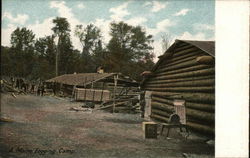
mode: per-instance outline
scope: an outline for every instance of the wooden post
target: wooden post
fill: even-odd
[[[118,75],[114,75],[114,85],[113,98],[113,114],[115,110],[116,97],[115,99],[116,92],[117,84]]]
[[[85,91],[84,94],[84,102],[86,102],[86,87],[87,77],[85,77],[85,81],[84,86],[85,89],[83,90]]]
[[[55,67],[56,71],[55,69],[56,73],[55,71],[57,77],[58,75],[58,65],[59,51],[60,37],[58,37],[58,42],[56,52],[56,63],[55,65],[56,69]]]
[[[92,88],[93,94],[92,99],[93,103],[94,102],[95,94],[95,90],[93,89],[93,85]],[[92,82],[92,84],[93,84],[93,83]]]
[[[92,85],[91,87],[93,92],[92,100],[94,103],[94,98],[95,92],[94,88],[94,84],[93,80],[94,82],[94,78],[93,76]]]
[[[72,94],[72,98],[75,98],[75,101],[76,99],[75,95],[76,96],[75,94],[77,93],[75,93],[76,85],[73,86]]]
[[[102,102],[103,96],[104,84],[104,83],[103,81],[102,88],[101,97],[100,101]]]
[[[146,91],[145,94],[145,112],[144,116],[146,120],[150,120],[151,110],[151,96],[152,92],[150,91]]]

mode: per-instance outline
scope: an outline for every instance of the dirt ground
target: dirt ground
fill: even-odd
[[[213,157],[214,153],[214,146],[206,144],[204,139],[186,139],[174,131],[170,132],[171,140],[163,136],[158,136],[158,139],[143,139],[143,133],[141,125],[143,121],[138,114],[125,114],[117,113],[113,114],[105,111],[89,111],[85,112],[81,111],[76,112],[68,110],[72,107],[79,107],[82,103],[73,102],[48,96],[17,95],[17,99],[8,94],[1,94],[1,100],[2,114],[10,118],[15,121],[11,123],[0,123],[0,158],[26,158],[30,157],[63,158],[71,157],[76,158],[149,158],[174,157],[178,158],[185,157]]]

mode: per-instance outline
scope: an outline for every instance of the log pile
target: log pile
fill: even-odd
[[[1,79],[1,92],[12,92],[12,96],[15,97],[13,96],[14,94],[15,93],[22,94],[20,93],[26,94],[23,90],[19,89],[16,89],[12,84],[7,81],[3,79],[2,81]]]
[[[121,97],[115,99],[115,103],[114,100],[110,100],[101,104],[101,106],[97,109],[100,110],[105,110],[110,112],[123,113],[138,113],[140,112],[140,108],[139,101],[136,96],[126,96],[128,97],[122,96],[123,97],[119,96]]]
[[[187,124],[189,128],[210,135],[214,135],[215,107],[215,73],[214,58],[204,51],[196,47],[189,44],[183,42],[173,50],[173,53],[170,53],[160,59],[163,59],[152,72],[151,76],[147,78],[143,85],[144,90],[152,91],[152,98],[151,102],[152,108],[151,113],[151,117],[157,120],[165,122],[167,121],[171,113],[173,113],[174,109],[173,101],[176,99],[184,99],[186,102],[186,112]]]

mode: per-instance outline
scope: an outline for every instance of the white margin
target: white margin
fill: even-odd
[[[243,158],[248,157],[249,147],[249,19],[249,0],[216,0],[216,17],[215,21],[216,29],[216,102],[216,126],[215,124],[216,134],[215,157],[231,157]]]

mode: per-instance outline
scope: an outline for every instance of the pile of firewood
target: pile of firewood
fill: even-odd
[[[124,97],[119,96],[121,97],[102,103],[98,110],[106,110],[111,112],[122,113],[139,113],[140,111],[140,107],[138,98],[133,96],[122,96]]]
[[[1,81],[1,92],[12,92],[20,94],[21,93],[26,94],[23,90],[17,89],[12,86],[12,84],[7,81],[3,79]]]

